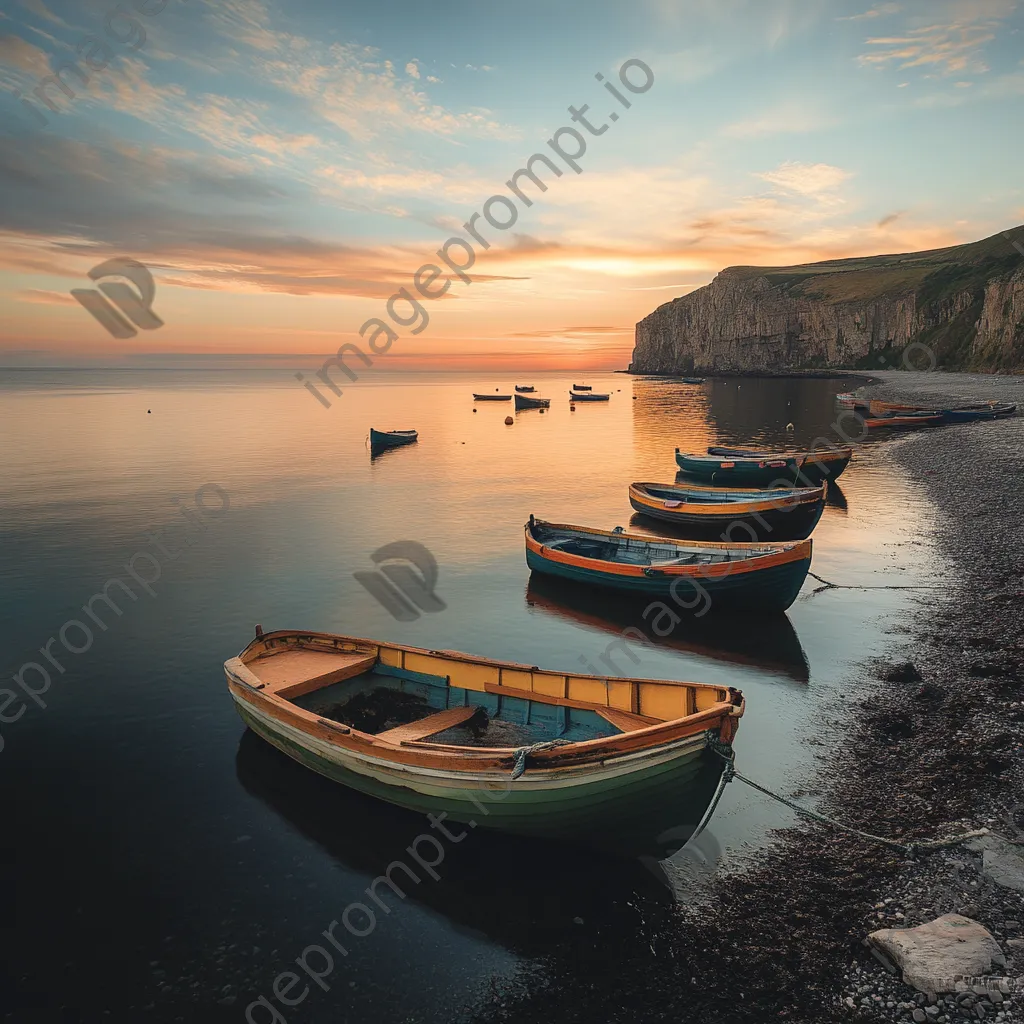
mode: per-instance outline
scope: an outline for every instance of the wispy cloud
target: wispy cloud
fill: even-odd
[[[795,134],[812,132],[827,126],[830,122],[822,114],[799,103],[787,103],[771,109],[766,110],[752,117],[727,125],[722,131],[723,136],[731,138],[748,139],[781,134]]]
[[[834,191],[853,175],[849,172],[834,166],[822,163],[812,164],[789,161],[782,164],[774,171],[758,173],[756,176],[786,191],[809,196],[813,196]]]
[[[864,12],[854,15],[837,17],[837,21],[853,21],[870,20],[882,17],[895,15],[901,11],[901,5],[897,3],[883,3],[875,6]]]

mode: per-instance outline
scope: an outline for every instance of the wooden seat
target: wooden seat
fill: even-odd
[[[482,706],[471,705],[450,708],[411,723],[393,728],[377,734],[375,738],[398,744],[420,740],[467,722],[483,710]]]
[[[597,714],[624,733],[633,731],[653,725],[660,724],[661,720],[613,708],[602,708],[597,710]]]
[[[303,695],[332,684],[371,671],[377,662],[376,654],[368,654],[364,651],[315,650],[308,648],[271,649],[248,664],[248,668],[264,683],[264,691],[288,699]]]

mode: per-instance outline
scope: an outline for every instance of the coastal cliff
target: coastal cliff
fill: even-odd
[[[1024,257],[1003,233],[979,242],[926,252],[842,260],[780,268],[736,267],[725,269],[709,284],[659,307],[636,325],[635,347],[629,370],[635,373],[751,373],[791,369],[900,367],[906,352],[908,366],[928,365],[930,358],[921,345],[929,346],[940,368],[995,372],[1024,369]],[[1024,231],[1015,228],[1006,234],[1024,243]]]

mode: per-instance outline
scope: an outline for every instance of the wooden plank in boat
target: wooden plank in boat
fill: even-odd
[[[595,712],[611,724],[623,732],[629,732],[636,729],[659,724],[660,720],[646,716],[626,712],[612,708],[604,708]]]
[[[375,739],[399,744],[412,741],[421,740],[463,723],[477,715],[481,709],[479,706],[470,705],[447,709],[414,722],[376,734]]]
[[[251,661],[248,667],[265,685],[265,690],[288,700],[372,670],[376,662],[376,655],[368,655],[363,652],[348,652],[293,648],[272,650]]]

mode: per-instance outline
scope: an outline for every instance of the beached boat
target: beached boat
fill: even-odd
[[[518,410],[525,409],[548,408],[550,405],[550,399],[536,397],[532,397],[516,394],[515,397],[515,408]]]
[[[509,401],[513,398],[511,394],[501,394],[497,393],[491,394],[482,394],[474,393],[473,395],[474,401]]]
[[[873,429],[885,428],[902,429],[910,429],[941,424],[943,420],[943,413],[934,411],[916,411],[918,412],[893,413],[882,416],[865,417],[863,421],[866,428]]]
[[[812,548],[811,540],[773,543],[728,543],[687,541],[625,533],[621,528],[611,531],[542,522],[532,516],[526,527],[526,559],[531,570],[589,585],[658,596],[673,602],[672,607],[693,612],[738,610],[765,613],[782,612],[794,602],[810,567]]]
[[[868,411],[872,417],[884,417],[892,414],[937,413],[941,410],[926,406],[909,404],[893,403],[876,400],[871,400],[868,404]]]
[[[865,399],[859,398],[852,393],[847,393],[843,394],[837,394],[835,398],[835,403],[838,409],[868,412],[870,403]]]
[[[708,747],[711,740],[730,746],[745,707],[741,692],[726,686],[544,671],[534,666],[308,631],[279,631],[263,634],[258,626],[256,639],[224,665],[229,691],[243,722],[258,735],[300,763],[339,783],[393,804],[475,826],[532,835],[577,839],[614,827],[619,817],[631,818],[638,801],[686,800],[688,784],[722,762]]]
[[[581,393],[576,393],[570,390],[569,395],[571,401],[608,401],[610,398],[610,393],[599,393],[590,391]]]
[[[1013,415],[1017,409],[1016,404],[989,402],[973,405],[960,406],[942,410],[943,421],[949,423],[966,422],[997,419]]]
[[[583,384],[573,384],[573,390],[580,391],[592,391],[592,386],[587,385]]]
[[[745,541],[766,540],[802,540],[812,533],[824,510],[826,486],[770,489],[740,488],[732,489],[652,483],[632,483],[629,488],[629,500],[635,511],[674,525],[684,536]]]
[[[380,449],[396,447],[413,443],[418,440],[418,430],[402,430],[380,431],[370,427],[369,437],[371,448]]]
[[[536,391],[536,388],[533,386],[515,386],[515,391],[519,393],[532,393]]]
[[[706,378],[700,377],[682,377],[682,383],[687,384],[697,385],[702,384],[706,382]]]
[[[766,452],[748,449],[738,449],[722,447],[707,447],[708,455],[729,458],[754,458],[766,460],[775,460],[793,457],[802,460],[798,480],[802,483],[814,484],[837,479],[847,467],[852,457],[853,447],[833,448],[794,452]]]
[[[776,487],[795,482],[802,463],[800,457],[788,456],[773,458],[725,458],[714,456],[682,453],[677,447],[676,461],[680,469],[689,476],[704,480],[718,486]]]

